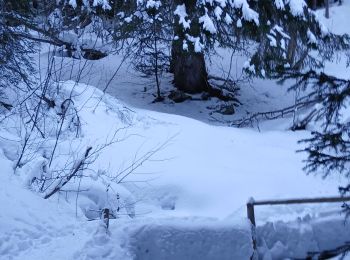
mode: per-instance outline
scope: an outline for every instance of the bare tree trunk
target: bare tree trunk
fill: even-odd
[[[312,10],[316,10],[317,8],[317,0],[312,0]]]
[[[155,74],[157,90],[157,99],[161,99],[160,85],[159,81],[158,72],[158,54],[157,41],[156,26],[156,22],[154,22],[153,31],[154,29],[154,41],[155,59]],[[154,20],[156,20],[155,18]]]
[[[290,29],[289,27],[290,42],[289,40],[287,54],[287,58],[291,66],[295,65],[294,64],[296,51],[297,45],[297,38],[298,34],[296,29],[292,27]]]
[[[208,76],[205,63],[204,54],[194,51],[194,47],[189,42],[188,50],[183,50],[183,41],[187,39],[182,27],[177,21],[175,27],[175,33],[179,38],[178,40],[174,40],[172,46],[172,53],[171,70],[174,75],[174,83],[176,88],[188,93],[198,93],[209,90],[210,86],[208,82]],[[196,0],[175,0],[175,6],[178,5],[185,4],[187,14],[195,14],[196,10]],[[196,37],[200,35],[200,24],[195,20],[191,21],[190,35]],[[178,20],[178,17],[174,18]]]
[[[325,0],[325,16],[327,19],[330,18],[329,9],[329,0]]]

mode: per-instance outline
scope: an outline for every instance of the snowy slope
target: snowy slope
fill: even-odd
[[[77,248],[81,247],[88,238],[92,228],[77,222],[70,212],[73,208],[67,207],[66,203],[59,203],[55,200],[51,201],[46,201],[31,191],[27,190],[22,183],[18,182],[18,176],[15,176],[12,169],[12,162],[8,161],[1,151],[0,160],[2,171],[0,185],[0,227],[1,231],[0,240],[0,259],[45,259],[49,255],[54,259],[72,259],[76,249],[73,251],[71,245],[73,245]]]
[[[166,146],[158,151],[150,160],[128,177],[126,182],[115,187],[120,194],[127,194],[126,189],[136,198],[136,220],[128,221],[121,214],[120,219],[111,222],[111,235],[106,235],[99,221],[86,222],[81,210],[75,219],[75,199],[69,197],[67,202],[62,195],[47,201],[27,189],[17,176],[12,174],[12,163],[3,158],[2,163],[7,169],[2,181],[1,212],[10,212],[1,215],[1,224],[4,231],[1,236],[1,255],[10,259],[44,259],[49,251],[53,259],[98,259],[102,254],[110,259],[124,255],[122,259],[135,256],[140,260],[139,247],[149,251],[153,243],[158,244],[166,250],[176,248],[174,258],[179,257],[179,252],[186,252],[186,244],[179,241],[190,241],[199,239],[198,248],[209,248],[205,243],[212,244],[214,252],[222,251],[232,256],[232,245],[223,243],[215,244],[206,241],[218,241],[218,237],[229,237],[233,239],[236,230],[246,230],[245,237],[250,237],[250,233],[242,219],[245,215],[245,203],[252,195],[257,199],[333,195],[337,194],[338,178],[323,180],[319,177],[306,176],[301,169],[303,156],[294,152],[298,148],[297,140],[306,136],[307,132],[297,132],[269,131],[260,133],[253,130],[238,129],[208,125],[185,117],[135,109],[121,112],[124,107],[120,102],[105,95],[96,110],[95,107],[102,93],[92,87],[80,85],[75,88],[78,94],[75,101],[78,107],[84,105],[80,112],[84,136],[82,143],[91,144],[103,143],[112,130],[125,125],[120,118],[125,118],[130,126],[122,136],[129,136],[124,140],[108,146],[90,168],[115,173],[132,162],[134,158],[165,142]],[[321,212],[328,214],[338,214],[335,207],[293,207],[263,208],[256,211],[258,223],[276,219],[291,220],[308,215],[315,216]],[[134,234],[150,237],[146,231],[150,228],[163,237],[175,237],[173,241],[155,238],[148,245],[139,240],[133,240]],[[83,193],[77,204],[83,210],[86,200]],[[97,187],[93,179],[83,184],[90,188]],[[165,228],[155,229],[149,226],[150,223],[159,223]],[[205,241],[199,238],[206,232],[212,235],[205,235]],[[71,87],[73,83],[67,82],[67,88]],[[74,188],[77,182],[69,187]],[[122,113],[124,117],[117,114]]]
[[[268,131],[263,132],[210,125],[185,117],[135,109],[121,111],[124,107],[121,103],[108,96],[104,96],[103,102],[99,104],[98,109],[94,109],[99,101],[100,91],[82,84],[78,101],[85,106],[80,113],[84,125],[83,130],[86,144],[103,143],[114,130],[124,126],[117,113],[122,113],[127,120],[128,127],[117,135],[123,140],[105,148],[92,166],[94,170],[107,171],[113,174],[132,164],[135,159],[150,151],[162,147],[150,159],[126,179],[124,184],[139,201],[139,205],[143,205],[143,201],[151,200],[152,210],[148,215],[191,216],[213,217],[222,219],[231,215],[244,205],[251,196],[257,199],[312,196],[336,195],[341,179],[336,176],[325,181],[319,176],[307,176],[302,170],[304,154],[296,153],[299,147],[297,141],[308,136],[307,132]],[[168,203],[174,204],[175,210],[165,211],[161,210]]]

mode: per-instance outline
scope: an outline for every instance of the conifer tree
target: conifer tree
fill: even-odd
[[[239,52],[243,52],[249,57],[244,67],[252,76],[265,77],[281,77],[286,69],[318,68],[322,66],[325,60],[330,59],[341,42],[338,37],[330,33],[317,19],[314,12],[310,10],[304,0],[272,0],[264,1],[242,0],[206,0],[202,1],[184,0],[169,1],[165,0],[128,0],[124,1],[106,0],[85,1],[67,0],[51,1],[46,6],[46,10],[51,13],[46,25],[37,24],[35,28],[53,42],[58,45],[83,54],[83,57],[90,57],[87,51],[91,53],[96,46],[89,46],[85,41],[79,41],[78,37],[84,34],[84,30],[94,30],[97,37],[103,38],[104,43],[108,42],[117,50],[131,50],[125,47],[132,45],[141,47],[140,51],[146,56],[150,46],[153,50],[157,41],[158,54],[160,48],[171,49],[168,59],[170,60],[170,70],[174,75],[174,83],[175,87],[186,92],[195,93],[212,90],[209,82],[206,61],[208,56],[216,53],[217,48],[226,48]],[[64,38],[64,31],[76,32],[77,38],[73,43]],[[139,59],[146,63],[150,63],[149,59]],[[152,24],[152,11],[156,18]],[[152,55],[153,63],[156,56]],[[37,1],[37,7],[42,1]],[[143,65],[138,63],[139,69]],[[311,51],[317,54],[312,56]],[[165,52],[160,56],[166,56]]]
[[[249,51],[251,57],[246,64],[246,70],[257,76],[269,77],[288,68],[295,68],[299,69],[307,66],[313,68],[322,65],[322,60],[310,55],[311,50],[321,51],[321,58],[329,58],[333,43],[328,40],[333,37],[317,19],[304,0],[276,1],[224,0],[210,0],[200,1],[188,0],[165,1],[143,0],[134,1],[130,0],[124,2],[108,0],[77,2],[79,1],[70,0],[65,2],[77,10],[81,10],[83,5],[86,10],[95,10],[91,12],[109,23],[104,23],[106,29],[117,43],[127,42],[135,36],[143,33],[146,9],[141,7],[150,6],[157,2],[160,7],[157,15],[163,17],[162,25],[172,36],[172,41],[167,43],[171,49],[171,61],[170,68],[174,76],[175,87],[186,92],[195,93],[210,89],[206,64],[206,55],[214,53],[218,47],[234,49],[238,51]]]
[[[33,69],[31,55],[35,50],[33,43],[25,37],[22,36],[27,33],[20,22],[30,19],[30,13],[27,12],[28,5],[28,1],[8,1],[0,0],[0,98],[1,104],[7,108],[11,108],[11,104],[6,104],[6,96],[12,88],[16,88],[15,91],[27,92],[31,87],[31,79],[29,75],[32,73]],[[18,84],[21,82],[25,84]]]
[[[313,125],[313,130],[310,137],[300,141],[307,146],[299,151],[305,152],[307,156],[304,169],[308,173],[314,173],[321,174],[324,178],[330,175],[338,174],[344,176],[347,181],[350,176],[350,115],[349,111],[350,97],[350,80],[336,78],[336,77],[310,70],[306,72],[290,72],[288,78],[297,78],[298,80],[294,87],[308,88],[309,94],[306,100],[309,106],[309,111],[305,117],[308,123]],[[349,181],[339,188],[341,195],[345,195],[350,194],[350,183]],[[347,214],[350,214],[350,205],[344,204],[344,208]]]

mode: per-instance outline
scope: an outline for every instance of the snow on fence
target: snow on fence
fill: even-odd
[[[254,207],[262,205],[275,205],[308,203],[341,202],[350,201],[350,197],[333,197],[329,198],[296,199],[258,201],[250,200],[247,204],[247,212],[249,221],[234,224],[229,220],[220,220],[201,218],[161,219],[154,221],[143,219],[134,222],[124,230],[128,235],[125,245],[134,260],[154,260],[159,259],[176,260],[180,259],[203,260],[258,259],[260,256],[265,259],[304,258],[310,253],[323,254],[325,250],[336,249],[325,253],[334,253],[342,249],[347,241],[350,241],[350,225],[344,226],[344,217],[331,218],[327,217],[307,220],[300,222],[287,222],[267,223],[256,228]],[[256,237],[265,243],[257,246]]]
[[[253,253],[251,229],[248,221],[243,225],[236,226],[229,222],[208,221],[196,218],[194,219],[173,220],[167,221],[162,220],[157,223],[146,223],[142,225],[132,227],[133,231],[129,243],[133,259],[138,260],[154,260],[158,259],[175,260],[229,260],[234,259],[245,260],[249,260]]]
[[[247,216],[250,221],[252,225],[252,233],[253,247],[255,251],[257,249],[256,238],[256,229],[255,231],[256,225],[254,207],[254,206],[269,205],[278,205],[297,204],[318,203],[327,203],[344,202],[350,201],[350,197],[344,197],[327,197],[313,198],[293,199],[275,200],[271,200],[255,201],[252,197],[247,203]]]

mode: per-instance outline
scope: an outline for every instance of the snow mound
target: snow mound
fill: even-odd
[[[304,259],[309,252],[319,252],[327,250],[333,250],[340,246],[344,245],[350,241],[350,223],[344,221],[344,217],[338,215],[338,217],[311,218],[310,216],[303,219],[299,219],[295,222],[285,222],[279,221],[274,223],[270,222],[257,228],[257,232],[260,255],[270,255],[272,259],[278,259],[291,258]]]
[[[249,225],[241,226],[236,226],[231,223],[209,222],[205,220],[182,220],[164,221],[140,226],[131,233],[130,244],[131,250],[134,254],[134,260],[152,260],[159,259],[176,260],[180,259],[185,260],[201,260],[250,259],[253,253],[253,247]]]

